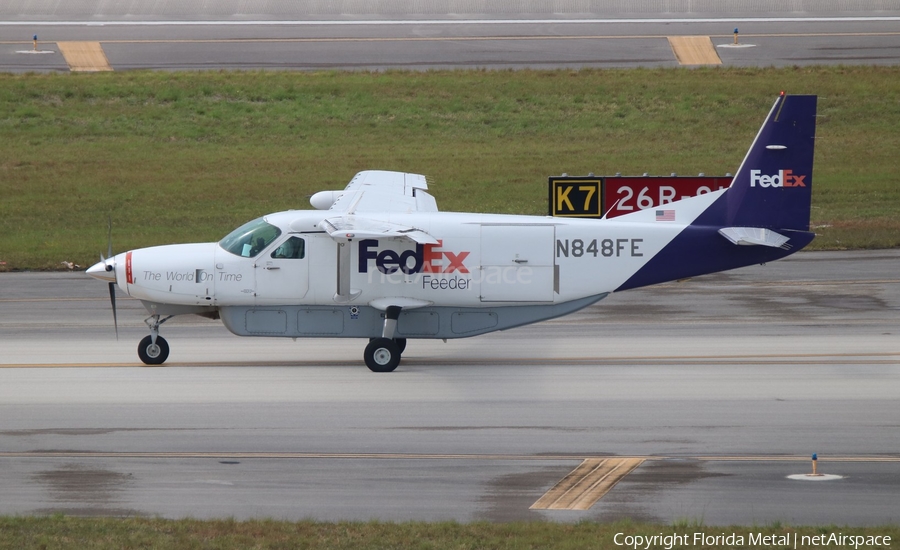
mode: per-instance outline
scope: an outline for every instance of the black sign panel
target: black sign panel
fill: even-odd
[[[550,215],[558,217],[586,217],[597,218],[603,216],[602,205],[603,190],[602,185],[602,178],[596,177],[576,177],[560,176],[549,178],[549,195]]]

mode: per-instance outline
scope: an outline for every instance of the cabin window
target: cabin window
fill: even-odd
[[[275,259],[303,259],[305,256],[305,241],[301,238],[296,236],[292,236],[280,245],[272,252],[271,257]]]
[[[280,229],[266,222],[262,217],[247,223],[236,229],[220,241],[219,245],[228,252],[243,257],[255,257],[281,235]]]

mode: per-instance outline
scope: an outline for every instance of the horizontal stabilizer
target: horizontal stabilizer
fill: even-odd
[[[735,245],[754,246],[754,245],[788,249],[791,246],[786,244],[790,239],[770,229],[747,227],[728,227],[717,230],[719,233]]]
[[[426,232],[417,228],[369,218],[365,217],[348,215],[349,216],[337,217],[323,220],[317,225],[335,240],[343,241],[351,239],[380,239],[393,238],[409,240],[421,244],[438,244],[438,240]]]

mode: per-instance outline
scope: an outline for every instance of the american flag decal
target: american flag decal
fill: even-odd
[[[670,221],[675,222],[675,210],[656,210],[655,221]]]

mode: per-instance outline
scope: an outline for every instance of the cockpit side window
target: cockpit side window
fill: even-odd
[[[305,258],[305,240],[296,236],[292,236],[280,245],[272,252],[271,257],[277,259],[301,259]]]
[[[228,252],[243,257],[251,258],[257,255],[282,234],[280,229],[266,222],[262,217],[247,223],[236,229],[220,241],[219,245]]]

